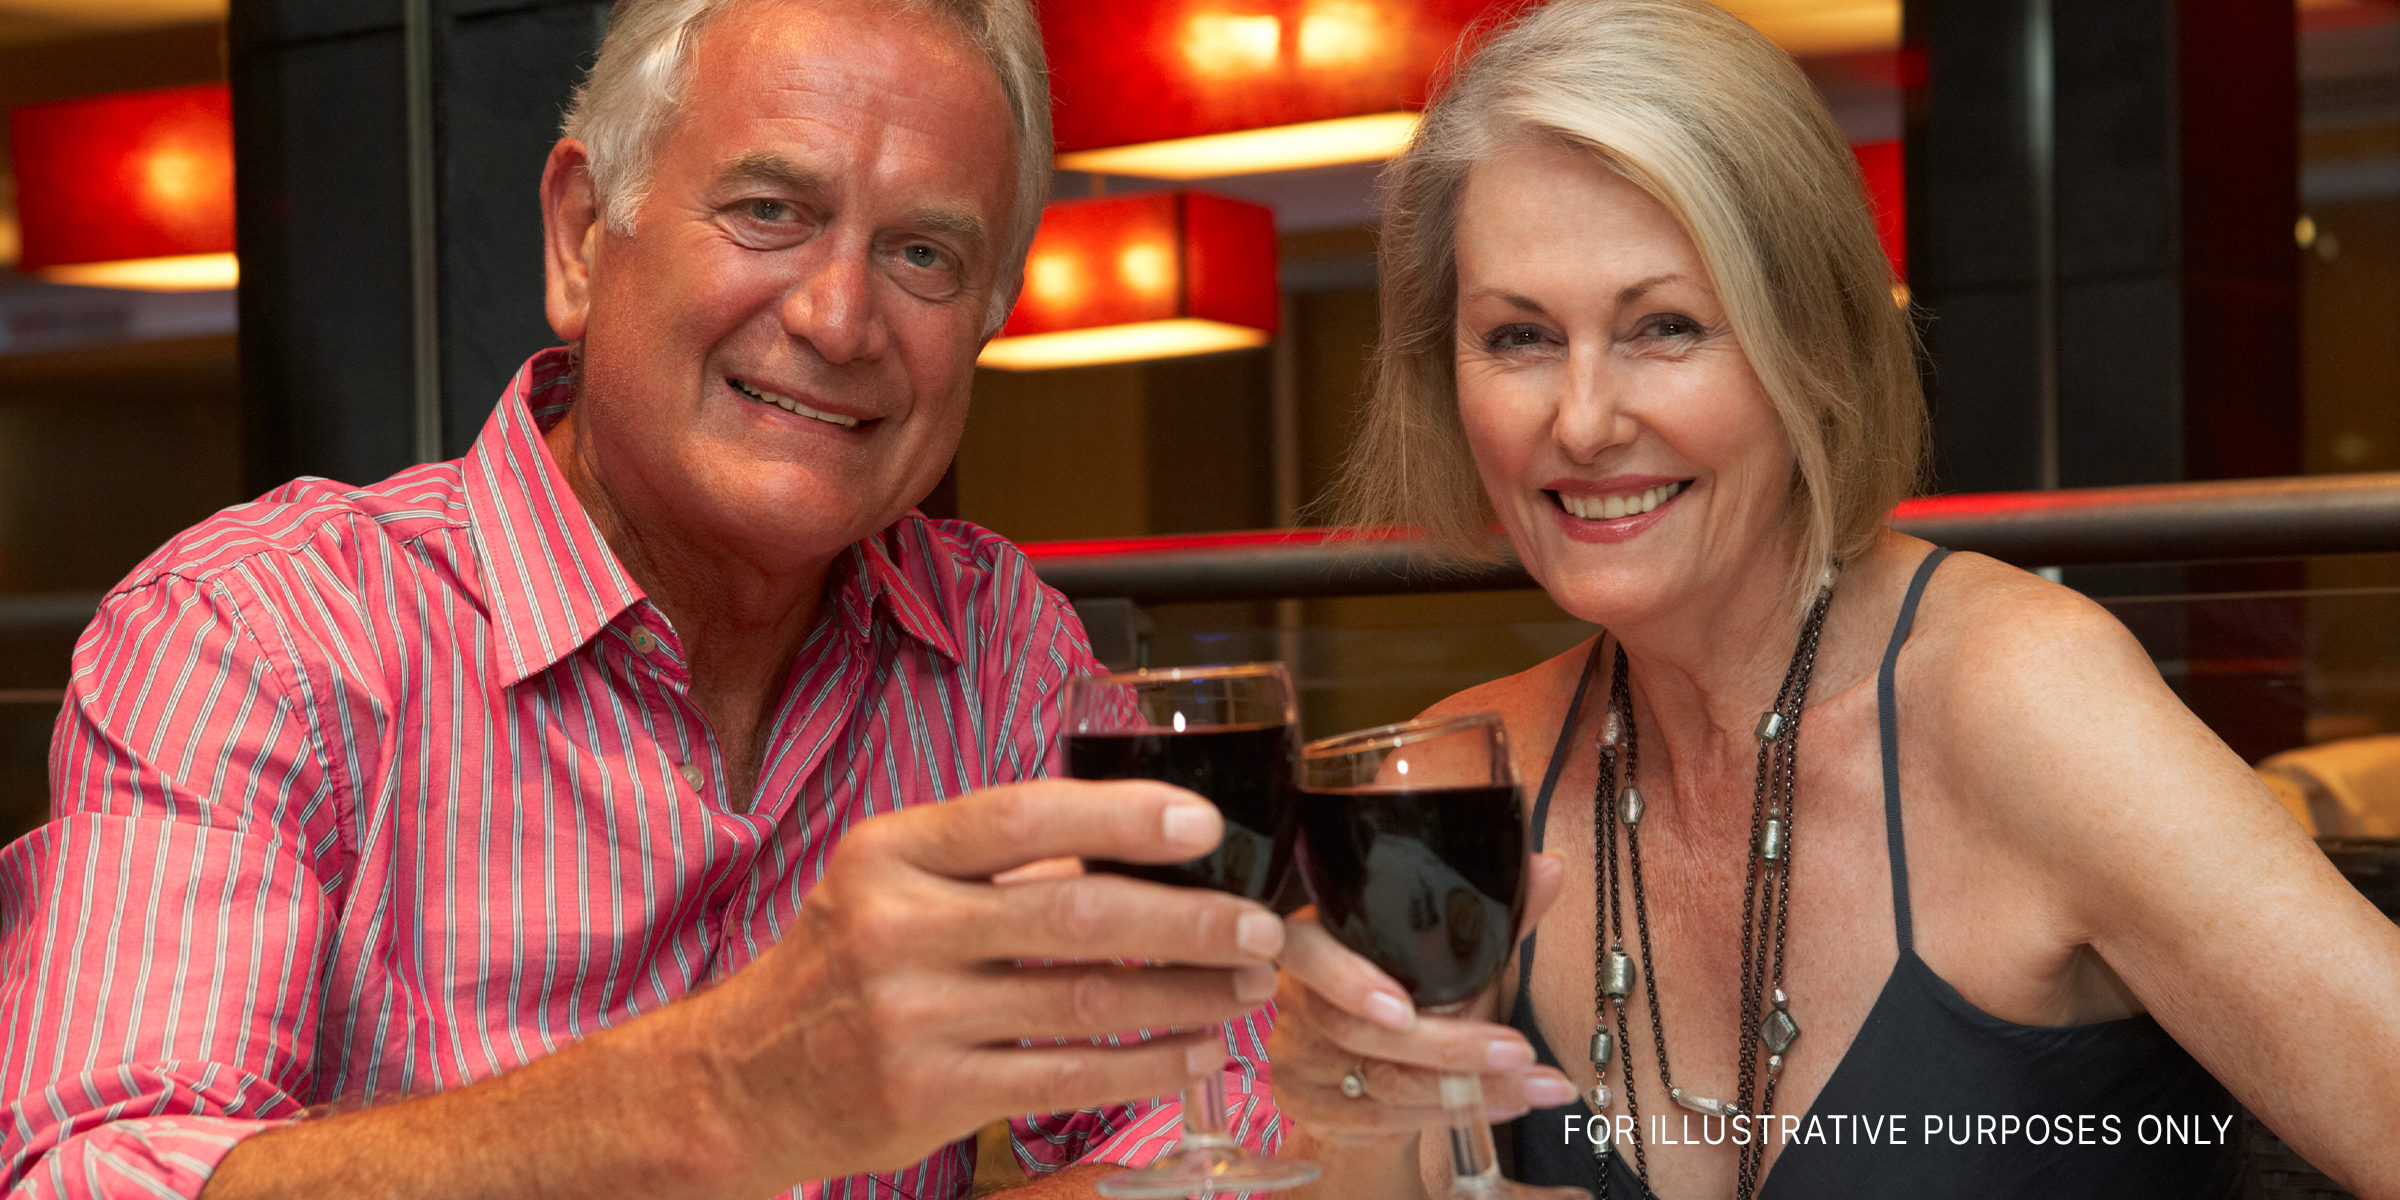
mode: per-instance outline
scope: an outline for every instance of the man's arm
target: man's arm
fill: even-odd
[[[431,1197],[767,1195],[806,1180],[902,1167],[1001,1113],[1076,1108],[1174,1091],[1196,1073],[1220,1067],[1223,1047],[1213,1032],[1170,1036],[1133,1046],[1017,1046],[1019,1037],[1085,1039],[1131,1028],[1208,1025],[1237,1015],[1265,998],[1282,927],[1265,909],[1234,897],[1099,874],[993,885],[990,875],[1030,859],[1074,855],[1157,862],[1186,860],[1215,843],[1222,826],[1213,806],[1162,784],[1036,781],[876,819],[850,833],[791,936],[725,984],[492,1081],[421,1100],[299,1125],[246,1140],[227,1155],[204,1194],[212,1200],[350,1193]],[[1016,968],[1008,962],[1097,956],[1166,959],[1190,966]]]
[[[444,1196],[558,1188],[615,1195],[746,1188],[904,1163],[995,1115],[1172,1091],[1184,1077],[1189,1038],[1122,1051],[1017,1052],[1016,1038],[1215,1022],[1262,999],[1281,927],[1256,905],[1112,878],[992,886],[992,870],[1052,852],[1185,859],[1214,841],[1219,818],[1196,797],[1151,785],[1036,784],[856,826],[783,945],[722,985],[545,1062],[445,1095],[279,1129],[320,1091],[319,1000],[349,879],[350,748],[320,736],[285,649],[262,647],[219,591],[169,578],[113,599],[78,649],[77,676],[53,757],[60,818],[0,858],[0,1190],[58,1197],[195,1195],[221,1170],[211,1194],[349,1184],[384,1194],[404,1182]],[[1180,970],[1010,970],[1005,962],[1099,953],[1205,964]]]

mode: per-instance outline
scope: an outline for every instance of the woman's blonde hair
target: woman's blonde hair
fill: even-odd
[[[1454,353],[1457,208],[1473,165],[1529,141],[1589,152],[1650,194],[1680,221],[1702,258],[1748,360],[1775,407],[1798,458],[1788,514],[1802,534],[1790,581],[1795,609],[1805,609],[1823,572],[1867,549],[1893,506],[1919,486],[1928,424],[1915,362],[1915,339],[1864,200],[1861,172],[1838,129],[1791,58],[1740,20],[1700,0],[1553,0],[1493,34],[1454,73],[1382,180],[1385,208],[1380,237],[1381,339],[1372,364],[1372,393],[1335,501],[1344,523],[1415,526],[1455,560],[1492,561],[1492,509],[1481,485],[1458,411]]]

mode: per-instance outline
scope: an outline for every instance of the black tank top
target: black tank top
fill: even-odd
[[[1894,670],[1926,582],[1948,550],[1936,549],[1921,563],[1909,587],[1878,674],[1878,700],[1887,832],[1899,957],[1853,1042],[1767,1176],[1760,1200],[1938,1200],[1949,1197],[2213,1198],[2231,1196],[2238,1185],[2240,1114],[2228,1093],[2148,1015],[2066,1027],[2026,1026],[2000,1020],[1972,1006],[1914,953],[1900,798]],[[1510,1177],[1541,1185],[1573,1185],[1600,1191],[1602,1165],[1580,1131],[1589,1108],[1581,1101],[1537,1111],[1496,1130]],[[1597,642],[1548,766],[1532,819],[1536,849],[1598,653]],[[1530,997],[1533,937],[1521,949],[1518,989],[1509,1022],[1528,1036],[1542,1064],[1560,1065],[1534,1021]],[[1611,1198],[1649,1197],[1624,1153],[1607,1159]]]

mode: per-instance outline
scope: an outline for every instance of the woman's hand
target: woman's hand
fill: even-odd
[[[1537,1066],[1528,1040],[1514,1029],[1485,1020],[1417,1015],[1404,988],[1362,957],[1341,946],[1317,922],[1311,909],[1288,918],[1278,997],[1278,1015],[1270,1046],[1277,1105],[1320,1143],[1359,1143],[1399,1148],[1422,1130],[1444,1125],[1437,1080],[1443,1071],[1480,1073],[1491,1116],[1499,1121],[1572,1099],[1576,1089],[1558,1070]],[[1542,854],[1533,858],[1523,933],[1531,929],[1558,895],[1564,867],[1556,855]],[[1356,1070],[1367,1083],[1356,1098],[1343,1092],[1343,1079]]]

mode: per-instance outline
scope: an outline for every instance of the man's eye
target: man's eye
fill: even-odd
[[[916,244],[905,247],[902,252],[904,259],[913,266],[925,269],[934,269],[943,265],[943,255],[937,248],[922,244]]]
[[[779,222],[787,219],[790,214],[790,206],[779,200],[762,198],[747,201],[747,215],[756,220],[769,223]]]

